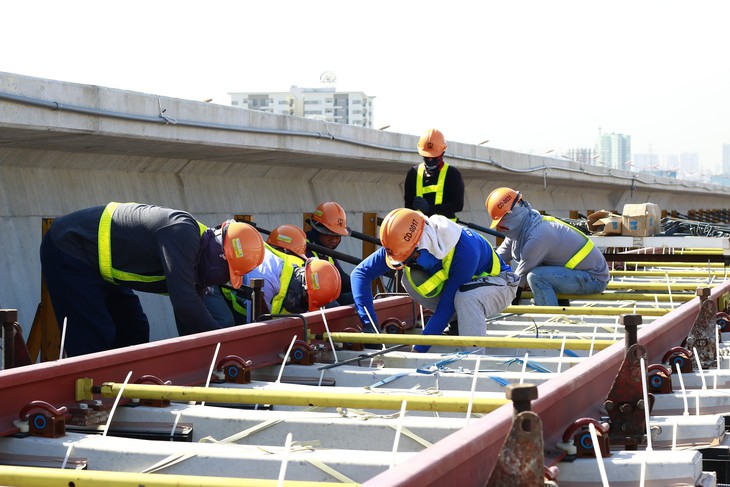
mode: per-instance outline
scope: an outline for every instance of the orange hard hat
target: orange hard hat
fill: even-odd
[[[331,235],[350,236],[351,230],[347,226],[345,210],[337,202],[326,202],[320,204],[315,210],[309,222],[311,226],[315,228],[318,232]]]
[[[225,255],[228,265],[230,282],[233,287],[238,288],[241,286],[243,276],[261,264],[264,258],[264,242],[258,231],[252,226],[244,222],[229,221],[222,224],[223,246]]]
[[[293,225],[285,224],[274,229],[267,238],[267,243],[271,246],[289,251],[306,261],[306,235],[302,229]]]
[[[403,208],[399,208],[391,211],[384,219],[380,227],[380,236],[381,242],[386,252],[386,262],[389,267],[393,269],[400,269],[403,265],[416,249],[424,229],[425,225],[425,218],[423,214],[410,209]]]
[[[501,219],[512,210],[517,203],[522,199],[521,193],[509,187],[500,187],[491,192],[486,201],[485,206],[490,215],[493,220],[490,228],[496,227]]]
[[[305,265],[305,279],[308,297],[309,310],[314,311],[328,304],[337,299],[341,291],[341,279],[339,271],[334,265],[327,261],[315,258],[310,258]]]
[[[447,147],[443,134],[437,129],[429,129],[420,139],[418,143],[418,151],[421,156],[428,157],[437,157],[444,153],[444,152]]]

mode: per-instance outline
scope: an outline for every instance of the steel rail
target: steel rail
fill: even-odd
[[[403,463],[363,483],[363,487],[439,487],[443,485],[486,485],[501,450],[504,440],[512,425],[513,405],[506,405],[442,440]],[[601,407],[608,394],[625,355],[625,346],[622,340],[537,387],[539,397],[531,403],[531,410],[539,415],[542,422],[545,447],[550,449],[559,442],[564,431],[579,417],[601,418]],[[679,345],[686,338],[699,311],[699,297],[652,322],[652,326],[639,328],[638,342],[647,349],[647,364],[660,363],[663,356],[670,349]],[[710,298],[717,302],[720,297],[730,293],[730,281],[712,289]]]
[[[131,369],[136,377],[149,373],[178,384],[203,384],[216,342],[221,344],[221,356],[236,354],[253,361],[255,367],[281,363],[281,355],[296,334],[301,333],[301,320],[279,319],[271,322],[253,324],[96,354],[0,372],[0,388],[3,392],[3,401],[0,405],[0,426],[9,434],[18,430],[8,426],[23,406],[33,399],[45,400],[57,406],[73,401],[72,392],[79,377],[89,377],[99,383],[110,379],[120,382]],[[400,464],[366,481],[362,485],[368,487],[465,485],[485,485],[499,454],[505,437],[512,423],[513,410],[511,405],[504,405]],[[554,445],[577,416],[601,417],[600,407],[609,390],[625,354],[625,345],[619,341],[584,360],[538,387],[539,395],[530,408],[541,417],[546,447]],[[638,338],[640,344],[646,348],[648,363],[657,363],[668,350],[682,343],[696,318],[699,307],[699,297],[654,320],[651,326],[640,327]],[[405,321],[414,322],[413,302],[408,297],[392,297],[375,301],[379,316],[395,316]],[[330,331],[334,333],[353,327],[358,320],[351,307],[341,307],[326,311]],[[309,331],[314,336],[325,333],[320,313],[306,313]],[[730,283],[725,282],[712,288],[710,298],[716,302],[730,294]],[[398,344],[407,335],[392,335]],[[342,342],[352,342],[352,334],[348,334]]]
[[[19,432],[13,422],[23,407],[33,400],[42,400],[57,407],[67,404],[75,405],[74,391],[77,378],[87,377],[98,383],[105,381],[123,381],[129,371],[133,372],[131,382],[144,375],[152,375],[179,385],[204,385],[216,345],[220,343],[219,357],[236,355],[246,360],[251,360],[255,368],[281,364],[282,356],[290,345],[294,336],[304,340],[301,319],[282,318],[263,323],[255,323],[182,337],[177,337],[134,346],[0,371],[0,389],[2,396],[0,403],[0,437]],[[415,321],[413,301],[403,295],[375,300],[377,315],[409,322]],[[357,326],[359,322],[351,306],[328,309],[326,315],[329,329],[339,331]],[[321,312],[304,313],[310,333],[323,333],[325,329]]]

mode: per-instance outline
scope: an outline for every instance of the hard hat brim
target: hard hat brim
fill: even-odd
[[[424,149],[418,148],[418,152],[421,156],[426,157],[437,157],[444,153],[444,151],[439,152],[435,151],[429,151]]]
[[[243,280],[243,276],[235,274],[234,275],[234,271],[229,265],[229,278],[231,286],[237,289],[241,287]]]
[[[319,233],[330,235],[343,236],[351,236],[351,231],[350,227],[345,227],[342,232],[336,232],[331,230],[322,224],[313,220],[312,218],[307,219],[307,223]]]

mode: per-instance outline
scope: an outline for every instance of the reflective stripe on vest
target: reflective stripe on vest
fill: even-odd
[[[417,286],[412,279],[409,266],[405,266],[405,273],[408,280],[413,289],[426,298],[434,297],[440,294],[448,277],[450,267],[455,249],[454,247],[446,256],[442,261],[442,268],[431,276],[424,282]],[[484,272],[479,275],[472,276],[473,278],[487,276],[496,276],[500,274],[501,268],[499,258],[491,244],[487,241],[491,251],[493,263],[489,272]],[[486,240],[486,237],[482,236]]]
[[[247,318],[247,311],[245,306],[242,306],[238,299],[236,294],[232,290],[222,287],[220,288],[221,292],[224,298],[230,302],[232,307],[234,311]]]
[[[566,226],[577,232],[579,234],[586,239],[586,242],[579,251],[568,260],[564,266],[569,269],[573,269],[585,259],[594,247],[594,243],[581,231],[573,226],[556,218],[549,216],[543,216],[542,219],[546,221],[558,223]]]
[[[418,166],[416,182],[416,196],[423,197],[424,194],[431,193],[436,193],[435,198],[434,205],[439,205],[443,203],[444,188],[446,175],[449,165],[445,162],[439,173],[439,176],[436,183],[425,187],[423,184],[425,169],[425,164],[422,163]]]
[[[283,260],[283,263],[281,275],[279,276],[280,286],[278,294],[272,299],[271,308],[271,314],[282,314],[283,302],[293,275],[294,266],[296,262],[302,260],[273,248],[269,244],[265,243],[266,248]],[[290,313],[284,309],[285,315]]]
[[[122,203],[116,202],[111,202],[105,208],[101,216],[98,229],[98,253],[100,273],[103,279],[113,284],[117,281],[151,283],[165,280],[165,276],[147,276],[123,271],[113,268],[112,263],[111,232],[112,217],[115,210]],[[198,221],[201,236],[207,230],[206,226]]]

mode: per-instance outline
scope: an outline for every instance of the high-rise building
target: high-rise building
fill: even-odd
[[[682,152],[679,156],[679,170],[686,175],[695,175],[698,180],[701,172],[699,162],[699,154],[695,152]]]
[[[614,133],[608,134],[603,134],[599,133],[596,145],[596,153],[599,157],[597,162],[611,168],[625,170],[631,169],[628,165],[631,160],[631,137],[621,134]]]
[[[373,96],[368,96],[363,92],[337,92],[334,87],[306,88],[292,86],[289,92],[236,92],[230,93],[232,106],[273,113],[291,115],[322,120],[330,122],[355,125],[372,128],[373,122]]]
[[[593,148],[586,148],[577,148],[569,149],[565,154],[570,160],[586,164],[595,164],[595,159],[594,152]]]
[[[730,174],[730,143],[725,143],[727,144],[723,144],[722,161],[722,174],[726,175]]]

